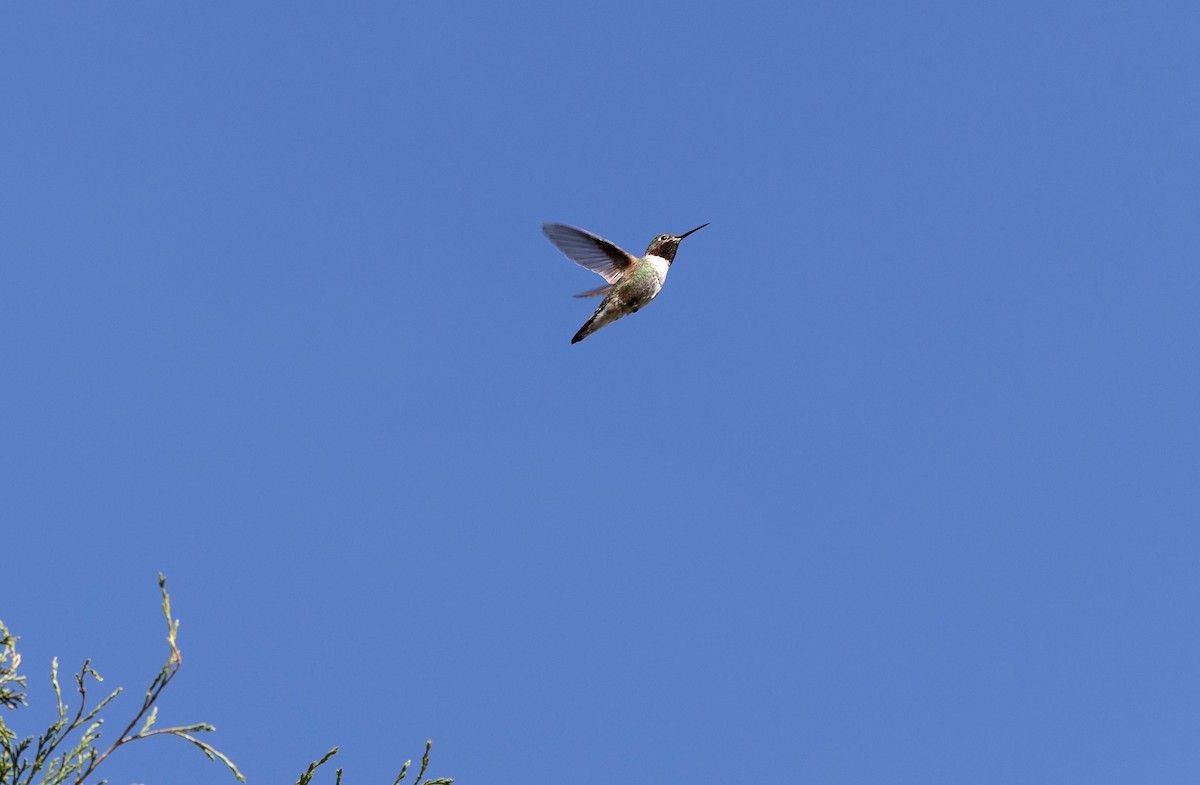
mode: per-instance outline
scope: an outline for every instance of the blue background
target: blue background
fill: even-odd
[[[349,782],[386,782],[433,737],[433,771],[465,782],[776,781],[835,783],[1194,783],[1200,775],[1200,412],[1200,268],[1200,6],[1192,2],[640,3],[7,4],[0,8],[0,138],[2,619],[21,637],[32,705],[6,719],[30,734],[52,718],[46,672],[56,654],[67,679],[86,655],[124,696],[107,730],[122,726],[166,653],[154,575],[165,571],[181,626],[184,670],[163,701],[159,725],[203,720],[253,783],[293,782],[308,762],[338,743]],[[542,220],[577,224],[640,254],[652,236],[712,223],[684,242],[665,290],[652,307],[569,346],[596,303],[570,297],[603,281],[565,259],[539,232]],[[186,745],[161,738],[116,755],[101,773],[115,782],[234,781]]]

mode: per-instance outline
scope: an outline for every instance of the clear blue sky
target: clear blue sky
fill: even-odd
[[[130,711],[165,653],[154,575],[168,574],[186,667],[163,704],[160,722],[213,721],[216,742],[255,783],[293,782],[309,761],[337,743],[349,782],[384,782],[432,736],[435,771],[471,783],[753,782],[872,783],[1195,783],[1200,775],[1200,315],[1200,6],[1193,2],[639,3],[5,4],[0,8],[0,314],[4,560],[0,616],[21,637],[34,705],[9,718],[27,733],[50,719],[49,658],[71,673],[84,657],[129,694],[112,719]],[[564,258],[540,233],[541,221],[575,223],[640,254],[653,235],[712,224],[684,242],[664,292],[650,307],[570,346],[595,303],[570,297],[603,281]],[[112,782],[234,782],[187,745],[161,739],[112,762]]]

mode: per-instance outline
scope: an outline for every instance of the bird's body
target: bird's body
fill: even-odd
[[[645,255],[641,258],[635,257],[614,244],[583,230],[561,224],[548,223],[543,225],[544,234],[569,258],[605,278],[607,285],[576,296],[585,297],[604,295],[604,298],[592,316],[570,341],[576,343],[596,331],[630,313],[634,313],[654,299],[661,290],[674,259],[680,241],[707,224],[680,235],[662,234],[652,240]]]

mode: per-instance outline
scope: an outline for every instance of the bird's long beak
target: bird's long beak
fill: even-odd
[[[710,224],[706,223],[680,235],[679,236],[680,241],[696,231],[705,227]]]

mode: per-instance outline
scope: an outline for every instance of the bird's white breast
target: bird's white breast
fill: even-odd
[[[670,268],[670,263],[665,259],[655,255],[647,255],[647,260],[651,265],[658,279],[660,288],[665,281]]]

